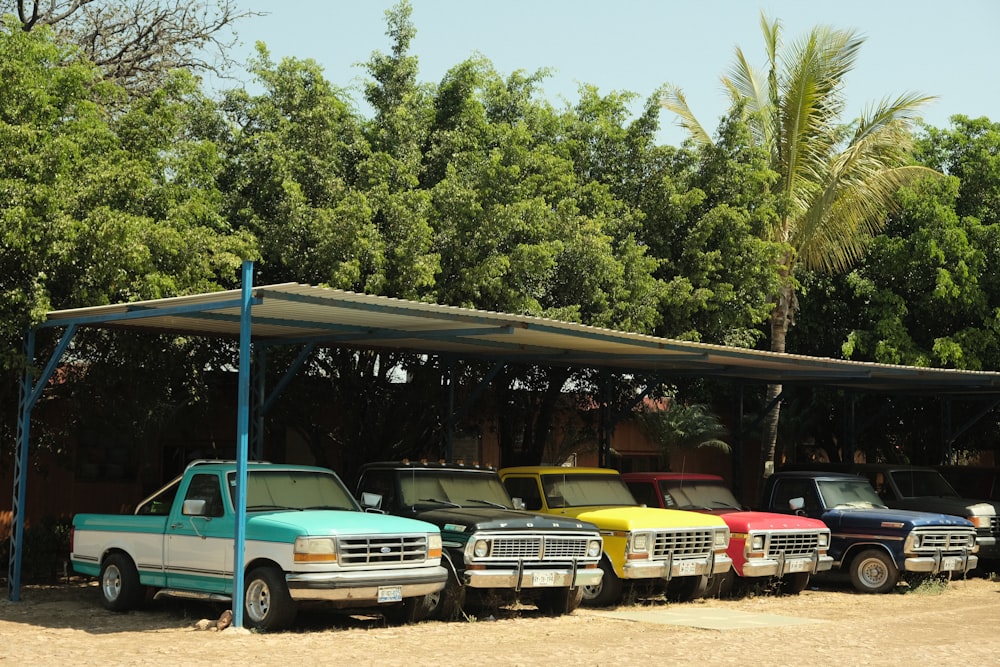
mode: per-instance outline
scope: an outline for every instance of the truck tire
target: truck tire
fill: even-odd
[[[810,573],[806,572],[801,572],[797,573],[784,574],[779,580],[780,592],[786,595],[796,595],[802,592],[808,585],[810,578]]]
[[[575,588],[562,587],[542,591],[536,603],[541,613],[551,616],[558,616],[571,614],[581,603],[583,599],[583,588],[579,586]]]
[[[262,631],[273,631],[286,628],[293,622],[297,613],[297,608],[290,596],[283,574],[276,567],[258,567],[248,573],[245,583],[244,606],[247,626]]]
[[[704,597],[709,585],[709,577],[706,575],[698,575],[672,578],[666,585],[665,596],[669,601],[686,602]]]
[[[464,611],[465,599],[465,590],[458,580],[452,562],[446,557],[449,562],[443,563],[448,571],[448,576],[445,586],[440,590],[422,597],[421,614],[427,619],[448,621],[456,618]]]
[[[140,583],[137,569],[131,558],[123,553],[112,553],[103,562],[100,575],[100,584],[104,607],[111,611],[120,612],[138,608],[145,596],[145,589]]]
[[[737,577],[736,572],[731,569],[723,573],[713,575],[710,580],[704,594],[704,597],[711,598],[725,598],[731,595],[735,585]]]
[[[582,603],[588,606],[610,606],[619,602],[622,594],[622,582],[616,574],[609,560],[604,556],[601,560],[599,565],[603,572],[602,580],[596,585],[581,586],[582,592]]]
[[[863,593],[879,594],[888,592],[894,588],[899,578],[899,571],[889,555],[880,549],[869,549],[859,553],[850,563],[850,575],[852,583],[855,589]]]

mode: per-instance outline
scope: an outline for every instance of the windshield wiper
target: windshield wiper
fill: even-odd
[[[261,511],[278,510],[297,511],[301,511],[301,508],[297,508],[285,506],[275,505],[265,505],[257,505],[249,506],[245,509],[248,511]]]
[[[433,503],[437,504],[444,505],[460,509],[461,505],[451,502],[451,501],[434,498],[423,498],[418,500],[418,502],[425,503]]]
[[[314,506],[309,506],[301,509],[308,510],[324,510],[347,511],[352,511],[355,509],[353,507],[349,507],[329,505],[316,505]]]
[[[482,499],[466,499],[466,502],[479,503],[500,509],[512,509],[505,505],[493,501]]]

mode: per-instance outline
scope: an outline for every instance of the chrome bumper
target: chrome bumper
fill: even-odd
[[[466,586],[473,588],[493,589],[506,588],[518,590],[532,588],[572,587],[598,585],[602,579],[603,571],[598,567],[580,568],[575,569],[571,568],[552,569],[554,568],[523,570],[508,568],[501,569],[493,568],[482,570],[466,570],[463,574],[463,579]]]
[[[675,577],[722,574],[730,570],[733,562],[728,555],[714,553],[710,556],[692,559],[638,560],[627,561],[623,568],[623,579],[671,579]]]
[[[447,570],[441,566],[415,568],[334,572],[336,573],[292,573],[285,576],[290,595],[295,600],[354,601],[361,603],[378,601],[380,588],[400,586],[402,598],[419,597],[441,590],[447,581]]]

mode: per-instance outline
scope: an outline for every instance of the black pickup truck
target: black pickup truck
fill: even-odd
[[[431,523],[440,527],[444,549],[442,562],[450,574],[444,590],[426,596],[423,617],[447,619],[494,604],[503,604],[515,601],[534,603],[542,612],[554,615],[571,613],[582,602],[583,586],[598,586],[604,573],[598,566],[602,552],[602,539],[596,525],[569,518],[560,518],[518,510],[494,469],[467,465],[402,461],[369,463],[361,469],[356,497],[367,508]]]

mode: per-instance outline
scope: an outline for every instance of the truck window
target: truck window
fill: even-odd
[[[782,479],[777,481],[773,496],[772,509],[783,512],[790,512],[789,500],[800,497],[804,499],[803,509],[808,512],[820,509],[817,493],[811,480],[803,479]]]
[[[205,516],[218,517],[224,514],[222,499],[218,476],[214,474],[197,474],[192,477],[184,500],[205,500]]]
[[[247,511],[277,509],[324,509],[360,511],[360,507],[338,477],[330,473],[312,470],[256,470],[250,471],[247,478],[246,501]],[[231,497],[235,506],[235,473],[228,476]]]
[[[395,507],[396,503],[396,496],[393,471],[388,470],[370,470],[365,473],[364,481],[358,491],[379,494],[382,498],[380,509],[385,509]]]
[[[513,498],[521,498],[524,503],[525,510],[539,510],[542,506],[540,492],[535,478],[525,478],[511,477],[504,480],[504,484],[509,494]]]
[[[179,477],[168,486],[161,490],[153,496],[143,501],[136,509],[135,514],[140,515],[167,516],[170,512],[173,505],[174,499],[178,491],[181,478]]]
[[[634,496],[636,501],[649,507],[659,507],[660,505],[657,495],[657,489],[653,484],[646,482],[628,482],[627,486]],[[669,503],[664,506],[668,507],[672,507],[672,498]]]

